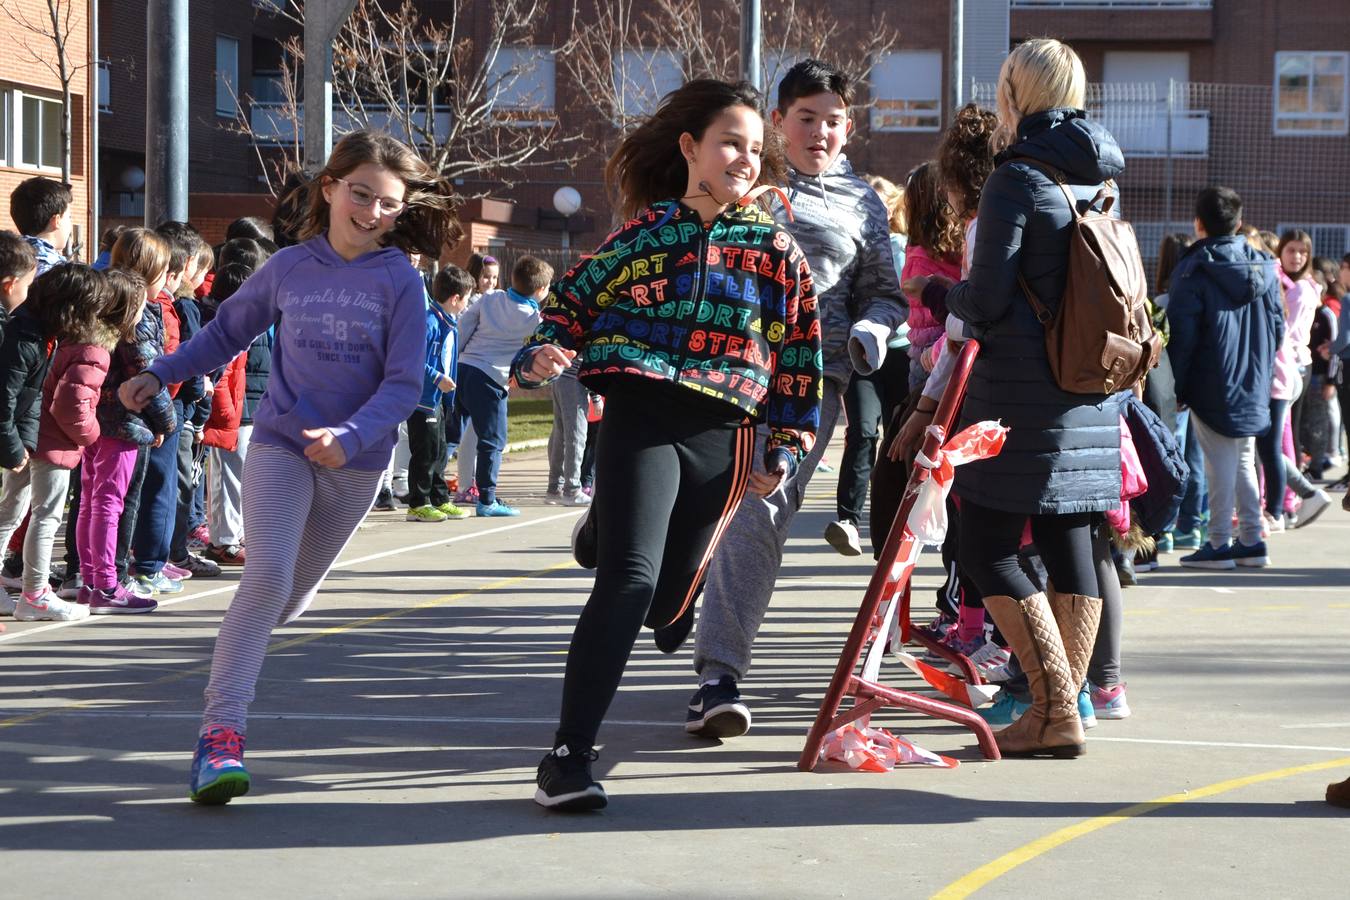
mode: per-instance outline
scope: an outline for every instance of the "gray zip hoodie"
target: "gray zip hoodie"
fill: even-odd
[[[884,358],[886,342],[907,319],[908,306],[900,288],[893,260],[887,209],[875,191],[855,174],[843,153],[823,174],[812,177],[791,169],[788,194],[795,221],[784,222],[807,256],[818,301],[825,375],[845,387],[854,369],[868,375]]]
[[[460,352],[458,362],[460,366],[470,365],[490,375],[501,386],[507,386],[511,361],[540,323],[540,307],[536,301],[511,289],[486,293],[462,314],[459,320]]]

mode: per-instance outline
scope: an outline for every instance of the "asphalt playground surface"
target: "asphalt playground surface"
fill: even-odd
[[[104,617],[67,625],[6,621],[0,640],[0,893],[10,898],[229,897],[957,897],[1350,896],[1350,814],[1322,802],[1326,783],[1350,777],[1350,521],[1338,503],[1310,528],[1271,538],[1272,568],[1222,573],[1181,570],[1174,554],[1127,593],[1124,669],[1133,717],[1098,724],[1083,759],[985,762],[963,728],[899,712],[878,713],[873,722],[962,762],[955,770],[916,766],[874,775],[827,763],[806,774],[796,761],[870,574],[869,558],[841,558],[819,538],[833,508],[834,476],[819,475],[797,523],[744,695],[756,718],[749,735],[722,743],[689,738],[681,725],[694,682],[689,649],[663,657],[644,631],[602,735],[597,771],[612,799],[606,811],[574,817],[550,813],[532,803],[534,769],[553,736],[568,638],[591,581],[571,560],[567,542],[577,511],[542,505],[543,454],[511,454],[504,466],[502,495],[525,508],[521,518],[418,524],[393,513],[372,513],[303,619],[275,633],[249,726],[250,794],[222,808],[199,808],[185,796],[211,645],[238,576],[196,580],[152,616]],[[916,574],[916,619],[925,612],[941,573],[929,553]],[[883,680],[916,689],[918,680],[890,661]]]

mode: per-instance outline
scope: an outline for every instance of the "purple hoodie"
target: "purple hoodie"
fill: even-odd
[[[173,354],[160,358],[147,369],[167,385],[220,368],[249,347],[254,338],[276,325],[272,367],[267,388],[255,416],[253,439],[302,454],[309,441],[300,434],[305,428],[328,427],[342,444],[350,469],[377,470],[387,466],[399,423],[411,415],[421,395],[426,336],[424,283],[401,251],[390,247],[347,261],[338,255],[323,235],[277,252],[222,305],[212,321]]]

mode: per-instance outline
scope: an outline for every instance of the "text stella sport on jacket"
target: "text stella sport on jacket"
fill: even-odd
[[[579,380],[601,393],[613,376],[635,376],[676,384],[768,423],[771,432],[765,454],[784,449],[799,462],[811,448],[819,419],[822,372],[821,329],[809,266],[803,252],[788,232],[758,206],[731,207],[705,226],[696,211],[675,201],[661,201],[615,230],[595,253],[579,262],[559,281],[542,309],[542,322],[512,367],[523,386],[533,383],[521,369],[533,348],[549,342],[580,352]]]

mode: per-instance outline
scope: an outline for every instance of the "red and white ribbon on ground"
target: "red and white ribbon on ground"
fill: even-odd
[[[936,754],[894,735],[887,730],[862,726],[855,723],[838,728],[828,736],[821,752],[822,759],[844,762],[855,770],[874,772],[888,772],[897,765],[916,764],[955,769],[960,764],[956,759]]]

